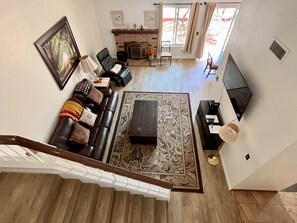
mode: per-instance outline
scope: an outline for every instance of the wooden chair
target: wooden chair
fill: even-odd
[[[171,66],[172,56],[170,50],[171,52],[171,45],[170,41],[162,41],[161,44],[160,62],[160,65],[162,65],[162,61],[165,59],[168,59],[170,63]]]
[[[207,68],[208,70],[209,68],[209,71],[206,77],[207,78],[210,74],[212,70],[217,71],[218,67],[218,66],[213,63],[213,59],[211,55],[210,54],[209,52],[208,54],[207,63],[205,68],[203,72],[205,72]]]

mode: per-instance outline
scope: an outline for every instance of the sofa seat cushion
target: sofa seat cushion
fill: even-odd
[[[99,127],[101,122],[104,115],[104,111],[97,111],[97,117],[94,125],[95,127]]]
[[[89,145],[94,145],[97,135],[99,128],[100,127],[92,127],[90,130]]]
[[[113,92],[110,96],[108,102],[106,106],[106,110],[111,110],[109,111],[115,112],[116,107],[118,100],[118,94],[117,92]]]
[[[101,111],[105,110],[107,103],[108,105],[109,97],[104,97],[102,101],[98,107],[97,105],[94,109],[95,113],[97,113],[97,111]]]
[[[100,127],[106,127],[106,128],[110,129],[112,123],[113,117],[113,112],[109,111],[110,110],[105,110],[103,116],[103,117],[100,123],[99,124]]]
[[[105,149],[106,144],[107,142],[109,131],[106,127],[100,127],[95,141],[94,147],[94,151],[93,158],[97,160],[102,161]]]

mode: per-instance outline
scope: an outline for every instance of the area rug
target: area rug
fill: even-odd
[[[139,67],[156,67],[158,64],[158,60],[156,59],[152,61],[148,61],[147,59],[129,59],[127,60],[128,66]]]
[[[144,175],[174,184],[173,190],[180,191],[198,192],[203,193],[202,183],[198,157],[196,148],[196,144],[191,115],[189,93],[167,93],[145,92],[133,92],[125,91],[123,95],[122,101],[107,161],[109,164],[140,173]],[[141,144],[131,144],[129,138],[129,123],[133,113],[134,100],[154,100],[158,101],[157,141],[157,145]]]

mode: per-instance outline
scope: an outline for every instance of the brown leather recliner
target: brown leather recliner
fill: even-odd
[[[112,57],[111,57],[107,48],[106,47],[100,51],[97,55],[97,58],[105,72],[102,75],[102,77],[110,77],[112,81],[113,81],[118,85],[122,84],[125,86],[129,83],[132,78],[131,72],[129,68],[130,67],[125,66],[125,63],[119,61],[115,62]],[[117,73],[112,72],[111,70],[115,65],[116,64],[120,64],[122,65],[121,70]]]

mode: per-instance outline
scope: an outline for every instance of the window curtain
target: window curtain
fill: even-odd
[[[200,59],[203,55],[204,46],[206,37],[206,34],[209,27],[212,16],[217,5],[217,2],[209,3],[209,1],[206,5],[207,9],[206,10],[205,19],[203,29],[199,40],[197,49],[196,54],[196,58]]]
[[[161,51],[162,34],[163,30],[163,4],[161,1],[159,8],[159,28],[158,41],[157,52],[160,53]]]
[[[188,27],[186,39],[185,44],[183,51],[185,53],[192,53],[192,49],[195,35],[195,28],[198,20],[200,4],[198,3],[193,3],[190,10],[189,22]]]

